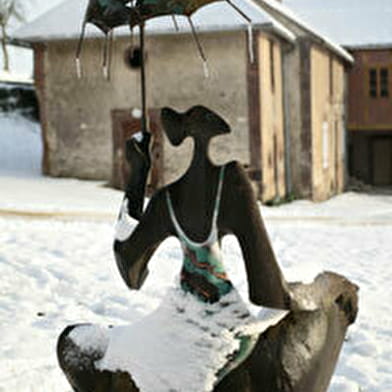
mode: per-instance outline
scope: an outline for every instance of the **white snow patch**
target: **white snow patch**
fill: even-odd
[[[99,363],[99,369],[128,371],[142,392],[166,392],[170,391],[187,392],[210,392],[217,380],[216,373],[225,366],[228,357],[239,349],[240,341],[237,336],[249,336],[254,343],[262,331],[278,322],[286,315],[287,311],[275,311],[273,316],[265,320],[258,320],[250,315],[246,306],[234,290],[225,296],[218,303],[206,304],[177,288],[172,288],[167,294],[157,310],[139,322],[127,327],[118,327],[110,330],[110,342],[106,355]]]
[[[0,113],[0,145],[1,149],[0,158],[0,173],[3,174],[23,176],[35,176],[39,174],[41,170],[42,144],[41,139],[41,132],[40,125],[16,114],[12,114],[8,115]]]
[[[137,223],[137,221],[130,216],[128,212],[128,199],[125,197],[121,205],[118,219],[116,223],[115,230],[115,238],[119,241],[124,241],[128,239],[132,233]]]
[[[107,328],[97,325],[81,325],[73,329],[68,336],[82,351],[88,355],[90,355],[98,351],[101,352],[105,352],[107,348],[109,343],[109,339],[107,331]]]

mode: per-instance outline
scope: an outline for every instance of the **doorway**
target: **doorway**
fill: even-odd
[[[126,141],[141,130],[141,120],[140,111],[136,109],[115,109],[111,111],[112,123],[113,158],[112,171],[112,177],[111,184],[114,188],[123,190],[130,172],[129,165],[125,158],[125,147]],[[150,174],[147,183],[147,195],[152,194],[160,185],[164,183],[163,172],[163,137],[162,128],[160,120],[161,109],[149,109],[148,114],[148,119],[149,129],[152,135],[152,140],[150,149],[151,157],[151,165]]]
[[[371,144],[372,162],[372,181],[373,185],[379,186],[383,186],[392,185],[392,137],[384,136],[378,136],[372,138]]]

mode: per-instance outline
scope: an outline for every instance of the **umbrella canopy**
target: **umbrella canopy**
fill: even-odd
[[[94,24],[106,34],[113,28],[127,24],[130,20],[130,8],[125,5],[130,2],[127,0],[90,0],[86,11],[85,18],[85,22]]]
[[[76,56],[78,75],[81,75],[80,63],[79,59],[86,28],[86,24],[90,23],[96,26],[106,35],[107,39],[110,38],[114,28],[121,26],[128,25],[132,31],[135,26],[139,26],[140,30],[141,48],[143,51],[143,35],[144,25],[147,20],[162,16],[171,15],[177,31],[178,26],[174,15],[182,15],[187,17],[192,31],[193,36],[203,62],[206,75],[208,75],[207,60],[197,35],[196,30],[190,16],[200,8],[208,4],[219,1],[224,1],[239,13],[248,23],[248,36],[250,40],[252,35],[251,20],[247,15],[230,0],[136,0],[135,6],[130,0],[89,0],[85,15]],[[108,75],[107,66],[110,61],[110,51],[111,45],[106,42],[105,46],[103,66],[105,75]],[[250,51],[251,60],[253,61],[253,54],[251,49]],[[248,46],[252,49],[252,45]]]
[[[220,0],[137,0],[134,6],[132,1],[126,0],[89,0],[85,16],[85,22],[94,24],[96,26],[106,34],[114,28],[125,25],[132,27],[139,25],[152,18],[167,15],[182,15],[190,17],[196,11],[203,6]],[[251,20],[243,13],[229,0],[224,0],[228,3],[244,16],[249,21]]]
[[[114,28],[124,25],[129,25],[131,32],[135,26],[139,26],[140,34],[139,33],[141,56],[141,99],[142,107],[141,130],[141,140],[131,140],[128,144],[133,169],[131,179],[133,204],[128,206],[132,216],[139,217],[142,211],[144,193],[150,165],[150,156],[149,147],[151,135],[148,130],[146,103],[146,83],[144,61],[144,27],[147,20],[161,16],[171,15],[176,26],[175,15],[182,15],[188,18],[197,47],[202,58],[206,75],[208,75],[206,58],[202,47],[198,39],[191,17],[198,9],[210,3],[222,0],[136,0],[135,4],[126,0],[89,0],[84,20],[76,57],[78,74],[81,75],[80,61],[79,59],[87,22],[91,23],[98,27],[106,36],[103,65],[104,73],[109,76],[108,64],[110,64],[112,35]],[[251,34],[251,19],[229,0],[224,0],[234,8],[249,24]]]

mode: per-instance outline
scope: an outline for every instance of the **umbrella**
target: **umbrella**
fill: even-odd
[[[147,20],[161,16],[171,15],[177,30],[178,28],[174,15],[181,15],[187,17],[190,25],[193,36],[203,62],[205,72],[208,77],[207,60],[197,35],[196,30],[191,18],[192,14],[205,5],[218,1],[224,1],[236,10],[248,23],[248,36],[251,42],[252,34],[251,19],[230,0],[136,0],[132,1],[126,0],[89,0],[84,19],[76,56],[77,74],[81,76],[80,56],[87,23],[91,23],[100,29],[106,36],[104,48],[103,65],[104,74],[108,79],[113,36],[113,31],[116,27],[128,25],[132,33],[134,27],[139,26],[139,33],[141,56],[141,104],[142,108],[141,127],[141,141],[133,140],[127,147],[138,160],[142,169],[133,173],[137,178],[132,182],[137,183],[137,194],[134,211],[129,212],[134,216],[139,216],[144,196],[144,189],[147,179],[150,162],[149,145],[151,136],[148,131],[146,101],[146,83],[144,61],[144,27]],[[252,51],[250,51],[251,61],[253,61]]]
[[[222,0],[136,0],[135,6],[130,0],[90,0],[88,4],[84,20],[76,56],[78,75],[81,75],[80,62],[79,57],[87,23],[93,24],[101,30],[106,36],[103,65],[104,73],[108,77],[107,65],[110,60],[110,54],[112,33],[114,28],[125,25],[129,25],[131,32],[135,26],[139,26],[141,31],[141,41],[143,38],[143,31],[145,22],[150,19],[161,16],[171,15],[175,24],[176,29],[179,30],[174,15],[182,15],[187,17],[198,49],[204,65],[204,68],[207,72],[207,60],[202,47],[196,33],[196,30],[191,18],[192,14],[205,5]],[[223,0],[236,10],[248,23],[251,28],[251,19],[239,8],[230,0]],[[142,41],[140,48],[143,49]],[[110,38],[110,44],[107,43]]]

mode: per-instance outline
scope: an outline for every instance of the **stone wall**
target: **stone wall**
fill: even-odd
[[[112,165],[112,137],[110,113],[112,109],[140,108],[139,71],[129,68],[124,61],[124,54],[129,45],[129,38],[119,38],[115,40],[110,82],[105,80],[100,69],[103,40],[85,40],[82,56],[83,79],[77,79],[74,65],[75,41],[55,41],[36,48],[36,80],[40,81],[39,94],[42,116],[46,149],[46,173],[57,176],[110,180]],[[245,32],[231,33],[199,34],[209,61],[210,78],[204,78],[202,64],[191,35],[178,35],[147,37],[146,48],[147,59],[146,63],[148,98],[148,107],[155,108],[170,106],[184,111],[195,104],[203,104],[223,116],[231,124],[232,134],[213,141],[211,148],[211,157],[217,164],[232,159],[238,159],[245,164],[249,163],[248,112],[246,81],[246,49]],[[176,151],[165,142],[164,149],[165,182],[173,180],[183,172],[189,163],[191,143],[188,141]]]

